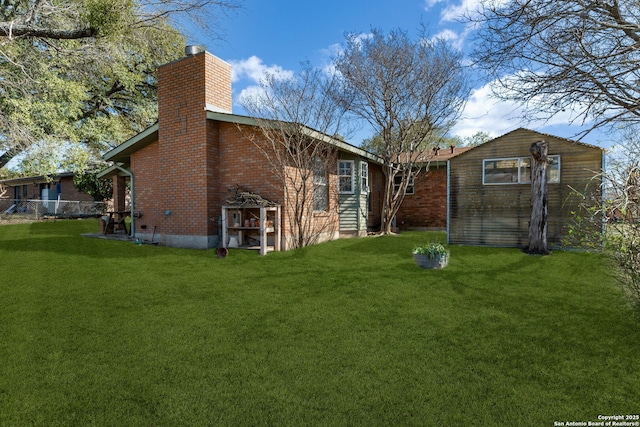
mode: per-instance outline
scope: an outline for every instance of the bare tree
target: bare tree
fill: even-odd
[[[0,36],[8,39],[33,38],[44,40],[74,40],[92,38],[122,32],[125,28],[149,27],[171,18],[178,20],[186,18],[192,20],[202,28],[211,29],[217,21],[218,14],[239,7],[238,2],[234,0],[96,0],[89,1],[69,0],[58,1],[51,0],[1,0],[0,5]]]
[[[417,41],[411,41],[405,32],[396,30],[386,34],[375,28],[370,35],[352,34],[346,36],[346,49],[336,58],[335,65],[342,77],[347,90],[342,102],[353,115],[368,122],[382,141],[378,154],[382,157],[385,180],[381,216],[383,233],[390,234],[393,219],[403,201],[408,185],[432,155],[434,148],[458,118],[469,92],[461,53],[452,49],[445,41],[437,39],[427,39],[423,33]]]
[[[485,70],[490,78],[497,83],[493,92],[498,98],[518,102],[527,108],[523,117],[550,118],[567,110],[574,112],[573,121],[582,124],[591,123],[588,129],[580,133],[580,137],[603,125],[625,122],[637,123],[640,119],[640,3],[636,0],[569,0],[565,1],[545,0],[483,0],[479,10],[472,13],[468,18],[477,28],[477,46],[472,56],[477,66]]]
[[[288,235],[287,243],[293,247],[303,247],[317,242],[336,217],[331,215],[314,216],[314,212],[337,212],[337,195],[329,180],[329,170],[336,167],[336,143],[344,114],[329,95],[335,93],[337,82],[335,75],[312,67],[309,63],[304,63],[299,74],[293,77],[270,74],[265,76],[261,82],[262,90],[252,96],[239,100],[247,112],[256,118],[260,132],[253,139],[254,143],[263,153],[273,174],[277,177],[279,186],[284,189],[285,206],[284,215]]]
[[[574,196],[581,200],[580,208],[574,214],[572,221],[569,225],[567,244],[576,247],[580,247],[590,250],[603,250],[603,226],[606,227],[606,241],[605,250],[619,266],[621,285],[640,308],[640,144],[637,127],[628,127],[622,131],[621,144],[607,157],[607,169],[584,188],[574,189]]]

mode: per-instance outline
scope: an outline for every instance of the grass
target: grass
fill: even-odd
[[[497,425],[553,425],[554,421],[597,421],[598,415],[637,414],[640,410],[640,320],[626,302],[603,255],[561,252],[544,257],[528,256],[517,250],[452,246],[449,267],[429,272],[416,267],[410,253],[415,245],[444,239],[444,234],[404,233],[399,236],[342,240],[263,257],[252,251],[232,250],[226,259],[215,258],[214,251],[187,250],[84,238],[79,234],[99,229],[96,221],[62,221],[0,227],[0,261],[4,271],[0,294],[0,426],[97,425],[102,426],[243,425]]]

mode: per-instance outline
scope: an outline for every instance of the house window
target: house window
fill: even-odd
[[[547,183],[560,183],[560,155],[555,155],[553,156],[548,156],[547,173]]]
[[[531,182],[531,163],[532,161],[530,157],[520,157],[517,158],[487,159],[483,160],[483,184],[487,185],[500,184],[525,184]],[[549,165],[547,171],[547,182],[552,183],[560,183],[560,156],[554,156],[549,156]]]
[[[314,192],[313,197],[314,211],[319,211],[324,212],[328,210],[328,205],[327,168],[325,162],[319,158],[315,158],[314,161],[313,176]]]
[[[366,162],[360,162],[361,185],[361,194],[368,194],[369,192],[369,178],[368,163]]]
[[[338,187],[339,193],[348,194],[352,194],[354,191],[353,185],[354,177],[354,162],[351,160],[342,160],[338,162]]]
[[[414,193],[414,176],[410,176],[409,182],[406,189],[405,195],[413,195]],[[402,181],[402,175],[396,175],[394,178],[394,194],[395,194],[399,191]]]

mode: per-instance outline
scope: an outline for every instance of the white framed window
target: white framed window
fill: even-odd
[[[354,194],[354,160],[339,160],[338,163],[338,189],[339,193],[344,194]]]
[[[368,163],[361,160],[360,165],[360,171],[361,181],[360,186],[361,194],[368,194],[369,192],[369,176]]]
[[[414,176],[410,176],[409,182],[406,189],[405,195],[412,195],[415,193],[414,186]],[[395,194],[399,191],[402,181],[402,175],[396,175],[394,178],[394,194]]]
[[[515,157],[513,158],[507,158],[487,159],[483,160],[483,185],[523,184],[531,183],[531,157]],[[560,183],[560,155],[548,156],[547,182],[552,183]]]
[[[314,183],[313,192],[313,201],[314,211],[319,212],[326,212],[328,209],[328,184],[326,163],[320,158],[314,158],[313,177],[313,185]]]

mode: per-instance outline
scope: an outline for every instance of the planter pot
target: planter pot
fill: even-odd
[[[427,269],[439,269],[448,266],[449,254],[443,255],[438,254],[431,258],[425,254],[413,254],[414,258],[419,267]]]

